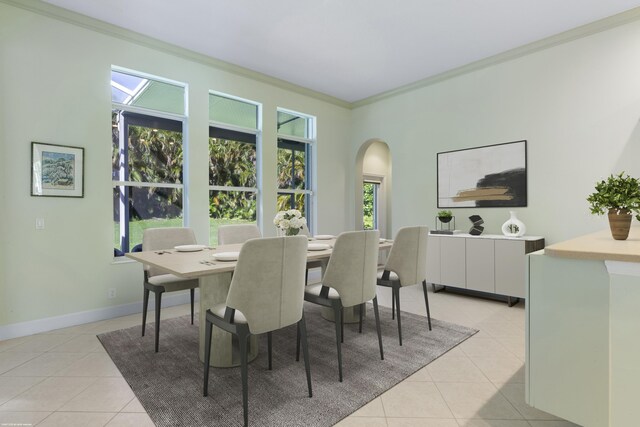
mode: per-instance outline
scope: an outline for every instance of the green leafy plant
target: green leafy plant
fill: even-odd
[[[440,218],[451,218],[452,216],[452,212],[449,210],[442,210],[438,212],[437,216]]]
[[[636,214],[636,218],[640,220],[640,181],[622,172],[619,174],[610,176],[605,180],[598,182],[595,187],[595,192],[588,196],[587,200],[590,205],[590,209],[591,213],[601,215],[606,213],[611,210],[620,211],[627,210],[631,213]]]

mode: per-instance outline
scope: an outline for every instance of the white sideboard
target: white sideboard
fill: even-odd
[[[509,303],[513,304],[511,298],[524,298],[526,294],[525,280],[526,254],[544,248],[544,238],[537,236],[525,236],[516,238],[499,235],[486,235],[474,236],[464,233],[450,235],[436,234],[430,234],[428,242],[427,259],[427,281],[436,286],[451,287],[507,297]]]

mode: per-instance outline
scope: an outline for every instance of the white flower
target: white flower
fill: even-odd
[[[287,219],[282,219],[279,224],[279,228],[286,230],[287,229],[290,227],[290,221]]]
[[[293,217],[293,218],[289,220],[290,226],[292,228],[301,228],[302,224],[302,223],[301,219],[297,217]]]

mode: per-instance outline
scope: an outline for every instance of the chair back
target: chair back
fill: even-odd
[[[402,227],[397,233],[391,250],[385,266],[385,270],[392,271],[398,275],[400,282],[402,286],[409,286],[417,284],[426,279],[427,249],[427,243],[429,232],[428,227],[423,226]]]
[[[299,232],[298,235],[302,235],[304,236],[311,237],[311,235],[308,227],[307,224],[303,224],[302,227]]]
[[[240,311],[246,317],[251,334],[258,334],[271,331],[297,323],[302,318],[307,252],[307,238],[303,236],[264,238],[249,240],[242,246],[225,305]]]
[[[218,245],[240,244],[245,242],[250,239],[261,238],[262,235],[257,225],[253,224],[241,224],[237,225],[229,225],[219,226],[218,231]]]
[[[377,265],[379,246],[379,230],[374,230],[341,233],[336,240],[325,274],[322,281],[323,285],[333,288],[339,293],[343,306],[348,307],[360,304],[373,299],[376,295]]]
[[[143,231],[143,237],[142,250],[145,251],[171,249],[179,245],[188,245],[197,243],[194,232],[191,228],[181,227],[165,227],[163,228],[148,228]],[[150,277],[160,274],[167,273],[158,268],[145,265],[144,267]]]

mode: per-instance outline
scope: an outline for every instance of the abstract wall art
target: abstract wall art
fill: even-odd
[[[447,152],[437,153],[437,178],[438,208],[477,207],[527,207],[527,140],[518,141]]]

